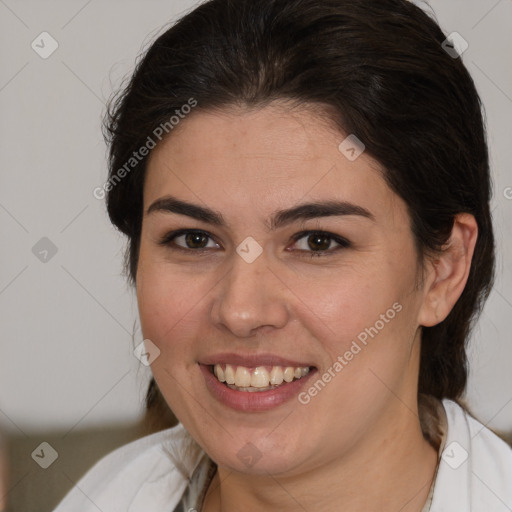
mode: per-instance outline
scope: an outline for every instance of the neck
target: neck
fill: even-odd
[[[293,511],[300,509],[322,512],[345,510],[356,512],[375,510],[382,512],[421,512],[428,496],[437,464],[437,450],[424,439],[417,413],[401,405],[390,413],[394,420],[385,419],[373,428],[357,446],[344,456],[335,458],[321,466],[298,472],[292,476],[278,475],[255,475],[240,473],[219,466],[206,495],[203,512],[223,512],[272,510]]]

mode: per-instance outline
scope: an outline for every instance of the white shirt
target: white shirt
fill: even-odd
[[[209,458],[193,441],[182,425],[177,426],[142,438],[119,448],[106,456],[93,466],[61,502],[54,512],[187,512],[191,509],[200,510],[204,493],[215,471],[215,465]],[[440,461],[430,495],[423,512],[512,512],[512,449],[506,443],[466,412],[455,402],[445,399],[442,403],[446,416],[446,432],[439,451]]]

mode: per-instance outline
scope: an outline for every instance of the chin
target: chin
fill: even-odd
[[[304,445],[294,436],[284,435],[269,437],[271,429],[267,428],[257,435],[254,430],[245,433],[235,432],[232,438],[226,434],[225,442],[219,443],[217,438],[217,443],[211,447],[205,446],[206,450],[217,464],[245,474],[264,475],[276,475],[288,473],[303,465],[309,459],[303,451]],[[301,447],[300,452],[297,447]]]

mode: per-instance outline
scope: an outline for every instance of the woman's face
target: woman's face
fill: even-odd
[[[194,112],[150,154],[144,191],[144,210],[137,280],[137,293],[143,336],[161,351],[151,367],[164,397],[180,421],[218,464],[242,472],[284,474],[305,471],[365,447],[377,451],[389,432],[409,422],[416,407],[419,349],[418,316],[425,298],[415,286],[418,269],[415,248],[405,204],[380,177],[378,164],[349,139],[339,147],[345,137],[309,110],[284,111],[275,104],[256,111]],[[214,365],[221,365],[218,377],[211,372]],[[217,378],[234,381],[231,387]]]

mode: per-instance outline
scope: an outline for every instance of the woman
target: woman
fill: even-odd
[[[112,106],[106,125],[110,152],[110,176],[104,187],[110,219],[129,239],[126,267],[137,294],[146,357],[162,395],[180,424],[122,447],[97,463],[56,510],[185,511],[281,510],[416,512],[451,510],[512,510],[512,450],[459,405],[467,380],[465,344],[493,283],[494,243],[489,203],[491,190],[488,156],[479,98],[468,72],[436,23],[418,7],[404,0],[210,0],[182,18],[149,48],[123,93]]]

